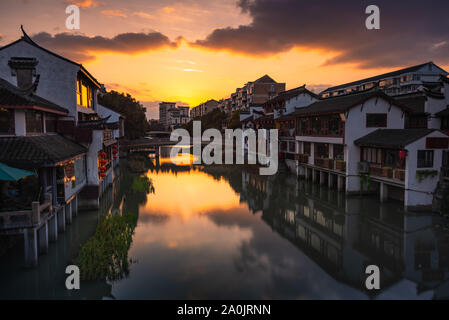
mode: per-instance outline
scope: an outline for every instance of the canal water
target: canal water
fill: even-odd
[[[122,162],[120,177],[101,200],[101,210],[94,212],[81,212],[56,243],[50,245],[49,254],[41,255],[38,268],[26,269],[23,265],[23,245],[19,237],[15,246],[0,258],[0,298],[89,299],[440,299],[449,297],[449,234],[446,221],[435,215],[404,213],[399,202],[379,203],[375,197],[349,197],[328,188],[302,181],[287,173],[267,177],[259,176],[256,168],[233,166],[190,166],[191,157],[180,157],[176,165],[168,160],[168,150],[162,150],[160,159],[153,159],[146,155],[139,155]],[[115,215],[134,212],[138,217],[128,255],[129,267],[114,280],[105,278],[92,281],[82,281],[80,290],[67,291],[65,287],[65,268],[77,258],[81,248],[95,232],[96,225],[103,214]],[[367,265],[377,265],[380,269],[380,290],[368,291],[365,286]],[[151,183],[151,188],[139,188],[142,179]]]

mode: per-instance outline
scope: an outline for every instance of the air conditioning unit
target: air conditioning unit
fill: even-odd
[[[370,167],[368,162],[360,162],[359,161],[358,166],[359,173],[369,173]]]

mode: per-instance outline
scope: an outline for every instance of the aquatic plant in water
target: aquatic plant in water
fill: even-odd
[[[128,251],[132,242],[132,238],[137,222],[137,214],[128,213],[121,215],[110,215],[102,217],[96,229],[95,235],[86,242],[82,247],[75,263],[80,268],[81,278],[84,280],[98,280],[103,279],[112,281],[121,279],[125,277],[129,274],[129,266],[131,262],[128,258]]]

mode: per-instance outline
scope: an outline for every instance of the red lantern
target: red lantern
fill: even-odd
[[[106,174],[104,173],[100,173],[100,177],[104,178],[105,176],[106,178]]]
[[[113,145],[112,147],[113,149],[117,149],[119,147],[117,145]]]
[[[100,167],[100,172],[105,172],[106,171],[106,167]]]
[[[100,164],[103,165],[107,163],[107,161],[103,159],[101,161],[100,159]]]
[[[399,153],[399,158],[402,160],[406,158],[406,152],[405,150],[401,150]]]
[[[113,150],[113,154],[115,155],[119,152],[117,150]]]
[[[100,156],[104,158],[105,157],[107,156],[106,151],[105,153],[104,151],[100,153]]]
[[[113,157],[114,161],[115,160],[118,158],[115,154]]]

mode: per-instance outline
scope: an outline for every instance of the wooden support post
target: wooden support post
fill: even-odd
[[[56,211],[53,216],[53,217],[50,218],[48,222],[48,229],[49,241],[52,242],[56,242],[58,238],[58,225],[57,220],[58,220]]]
[[[316,170],[314,169],[312,169],[312,182],[315,183],[317,179]]]
[[[325,183],[325,173],[324,171],[320,171],[320,185],[324,185]]]
[[[380,202],[384,202],[388,200],[388,185],[384,183],[381,182],[380,185]]]
[[[38,257],[37,236],[37,232],[36,228],[31,228],[29,229],[25,229],[24,232],[24,251],[25,265],[29,267],[32,267],[37,266],[38,262]]]
[[[44,223],[40,229],[38,229],[39,249],[39,254],[48,253],[49,242],[48,231],[48,222]]]
[[[344,183],[344,179],[345,179],[344,177],[339,175],[337,179],[337,187],[338,191],[343,191]]]
[[[75,218],[78,214],[78,198],[77,196],[72,200],[71,205],[72,208],[71,208],[73,216],[75,216]]]
[[[40,223],[40,204],[38,201],[34,201],[33,203],[32,201],[32,212],[31,223],[34,225],[39,225]]]
[[[328,186],[329,188],[333,188],[334,186],[334,181],[335,175],[331,173],[329,173],[328,176]]]
[[[65,216],[66,222],[67,224],[71,224],[72,222],[72,207],[71,203],[70,203],[66,205],[64,209],[65,209]]]
[[[65,211],[63,207],[60,207],[57,212],[57,216],[58,232],[65,232],[66,227],[65,218]]]

